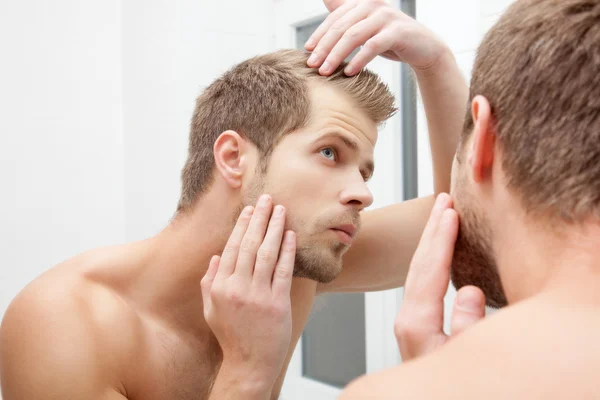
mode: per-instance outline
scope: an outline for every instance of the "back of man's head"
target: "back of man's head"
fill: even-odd
[[[502,164],[510,188],[518,197],[528,212],[564,221],[582,221],[590,217],[600,218],[600,0],[519,0],[510,6],[498,22],[488,33],[479,47],[471,82],[470,103],[477,94],[486,97],[491,107],[495,132],[503,155]],[[473,130],[473,120],[469,109],[461,139],[464,144]]]
[[[310,83],[320,83],[333,85],[347,94],[361,111],[378,125],[394,113],[394,99],[387,87],[374,73],[364,70],[352,77],[346,76],[343,71],[347,63],[342,63],[330,76],[320,76],[318,70],[307,67],[309,53],[299,50],[282,50],[251,58],[233,67],[207,87],[198,98],[192,120],[189,140],[188,157],[182,172],[182,191],[177,211],[184,211],[190,208],[199,195],[206,192],[212,183],[214,164],[213,145],[220,134],[228,130],[233,130],[247,139],[257,147],[264,163],[281,137],[304,126],[310,117],[311,107],[309,96]]]

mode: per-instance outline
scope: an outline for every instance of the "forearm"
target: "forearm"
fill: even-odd
[[[426,114],[433,165],[435,194],[442,192],[449,192],[452,162],[461,132],[467,106],[469,91],[467,84],[460,71],[451,50],[447,47],[437,63],[424,70],[415,70],[415,72]]]
[[[210,395],[209,400],[270,400],[273,383],[274,380],[256,372],[258,371],[224,363],[220,369],[213,386]]]

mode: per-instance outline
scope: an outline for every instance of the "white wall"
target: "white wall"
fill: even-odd
[[[0,66],[0,202],[0,318],[16,293],[31,280],[55,264],[86,249],[146,237],[155,233],[167,223],[175,208],[179,194],[179,172],[186,157],[188,128],[196,97],[202,88],[236,62],[273,49],[271,0],[217,2],[210,0],[113,0],[77,1],[12,0],[0,2],[0,47],[3,51]]]
[[[0,48],[2,52],[0,64],[0,200],[0,317],[10,301],[25,284],[54,264],[89,247],[115,243],[123,240],[124,216],[123,155],[120,28],[121,16],[118,0],[84,2],[77,0],[49,2],[42,0],[0,1]]]
[[[272,50],[272,17],[270,0],[238,0],[223,2],[208,0],[129,0],[124,2],[123,47],[124,71],[125,179],[126,240],[135,240],[155,234],[168,223],[175,210],[180,191],[180,171],[186,159],[189,124],[197,97],[203,88],[234,64],[252,56]]]

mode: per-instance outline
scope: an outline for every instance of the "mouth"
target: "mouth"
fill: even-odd
[[[331,228],[331,230],[335,232],[341,242],[347,245],[351,245],[356,234],[358,229],[355,225],[350,224],[346,224]]]

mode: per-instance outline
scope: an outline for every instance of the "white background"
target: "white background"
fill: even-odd
[[[186,156],[188,128],[196,97],[204,87],[232,65],[253,55],[293,45],[282,34],[290,23],[326,10],[318,1],[266,0],[87,0],[1,0],[0,5],[0,285],[0,318],[13,297],[31,280],[57,263],[87,249],[139,239],[155,234],[166,225],[174,212],[179,194],[179,173]],[[469,78],[475,49],[485,32],[511,0],[417,0],[417,18],[444,39],[454,52],[465,77]],[[388,123],[376,149],[377,171],[371,185],[378,207],[401,199],[399,120]],[[419,108],[419,195],[428,195],[434,192],[425,120],[421,104]],[[369,313],[375,328],[387,323],[396,306],[387,293],[368,295],[367,307],[382,307],[380,313]],[[380,354],[371,369],[397,361],[383,351],[392,345],[390,333],[378,340],[368,331],[370,354]],[[395,90],[399,90],[398,66],[386,60],[378,60],[371,65],[386,78]]]

